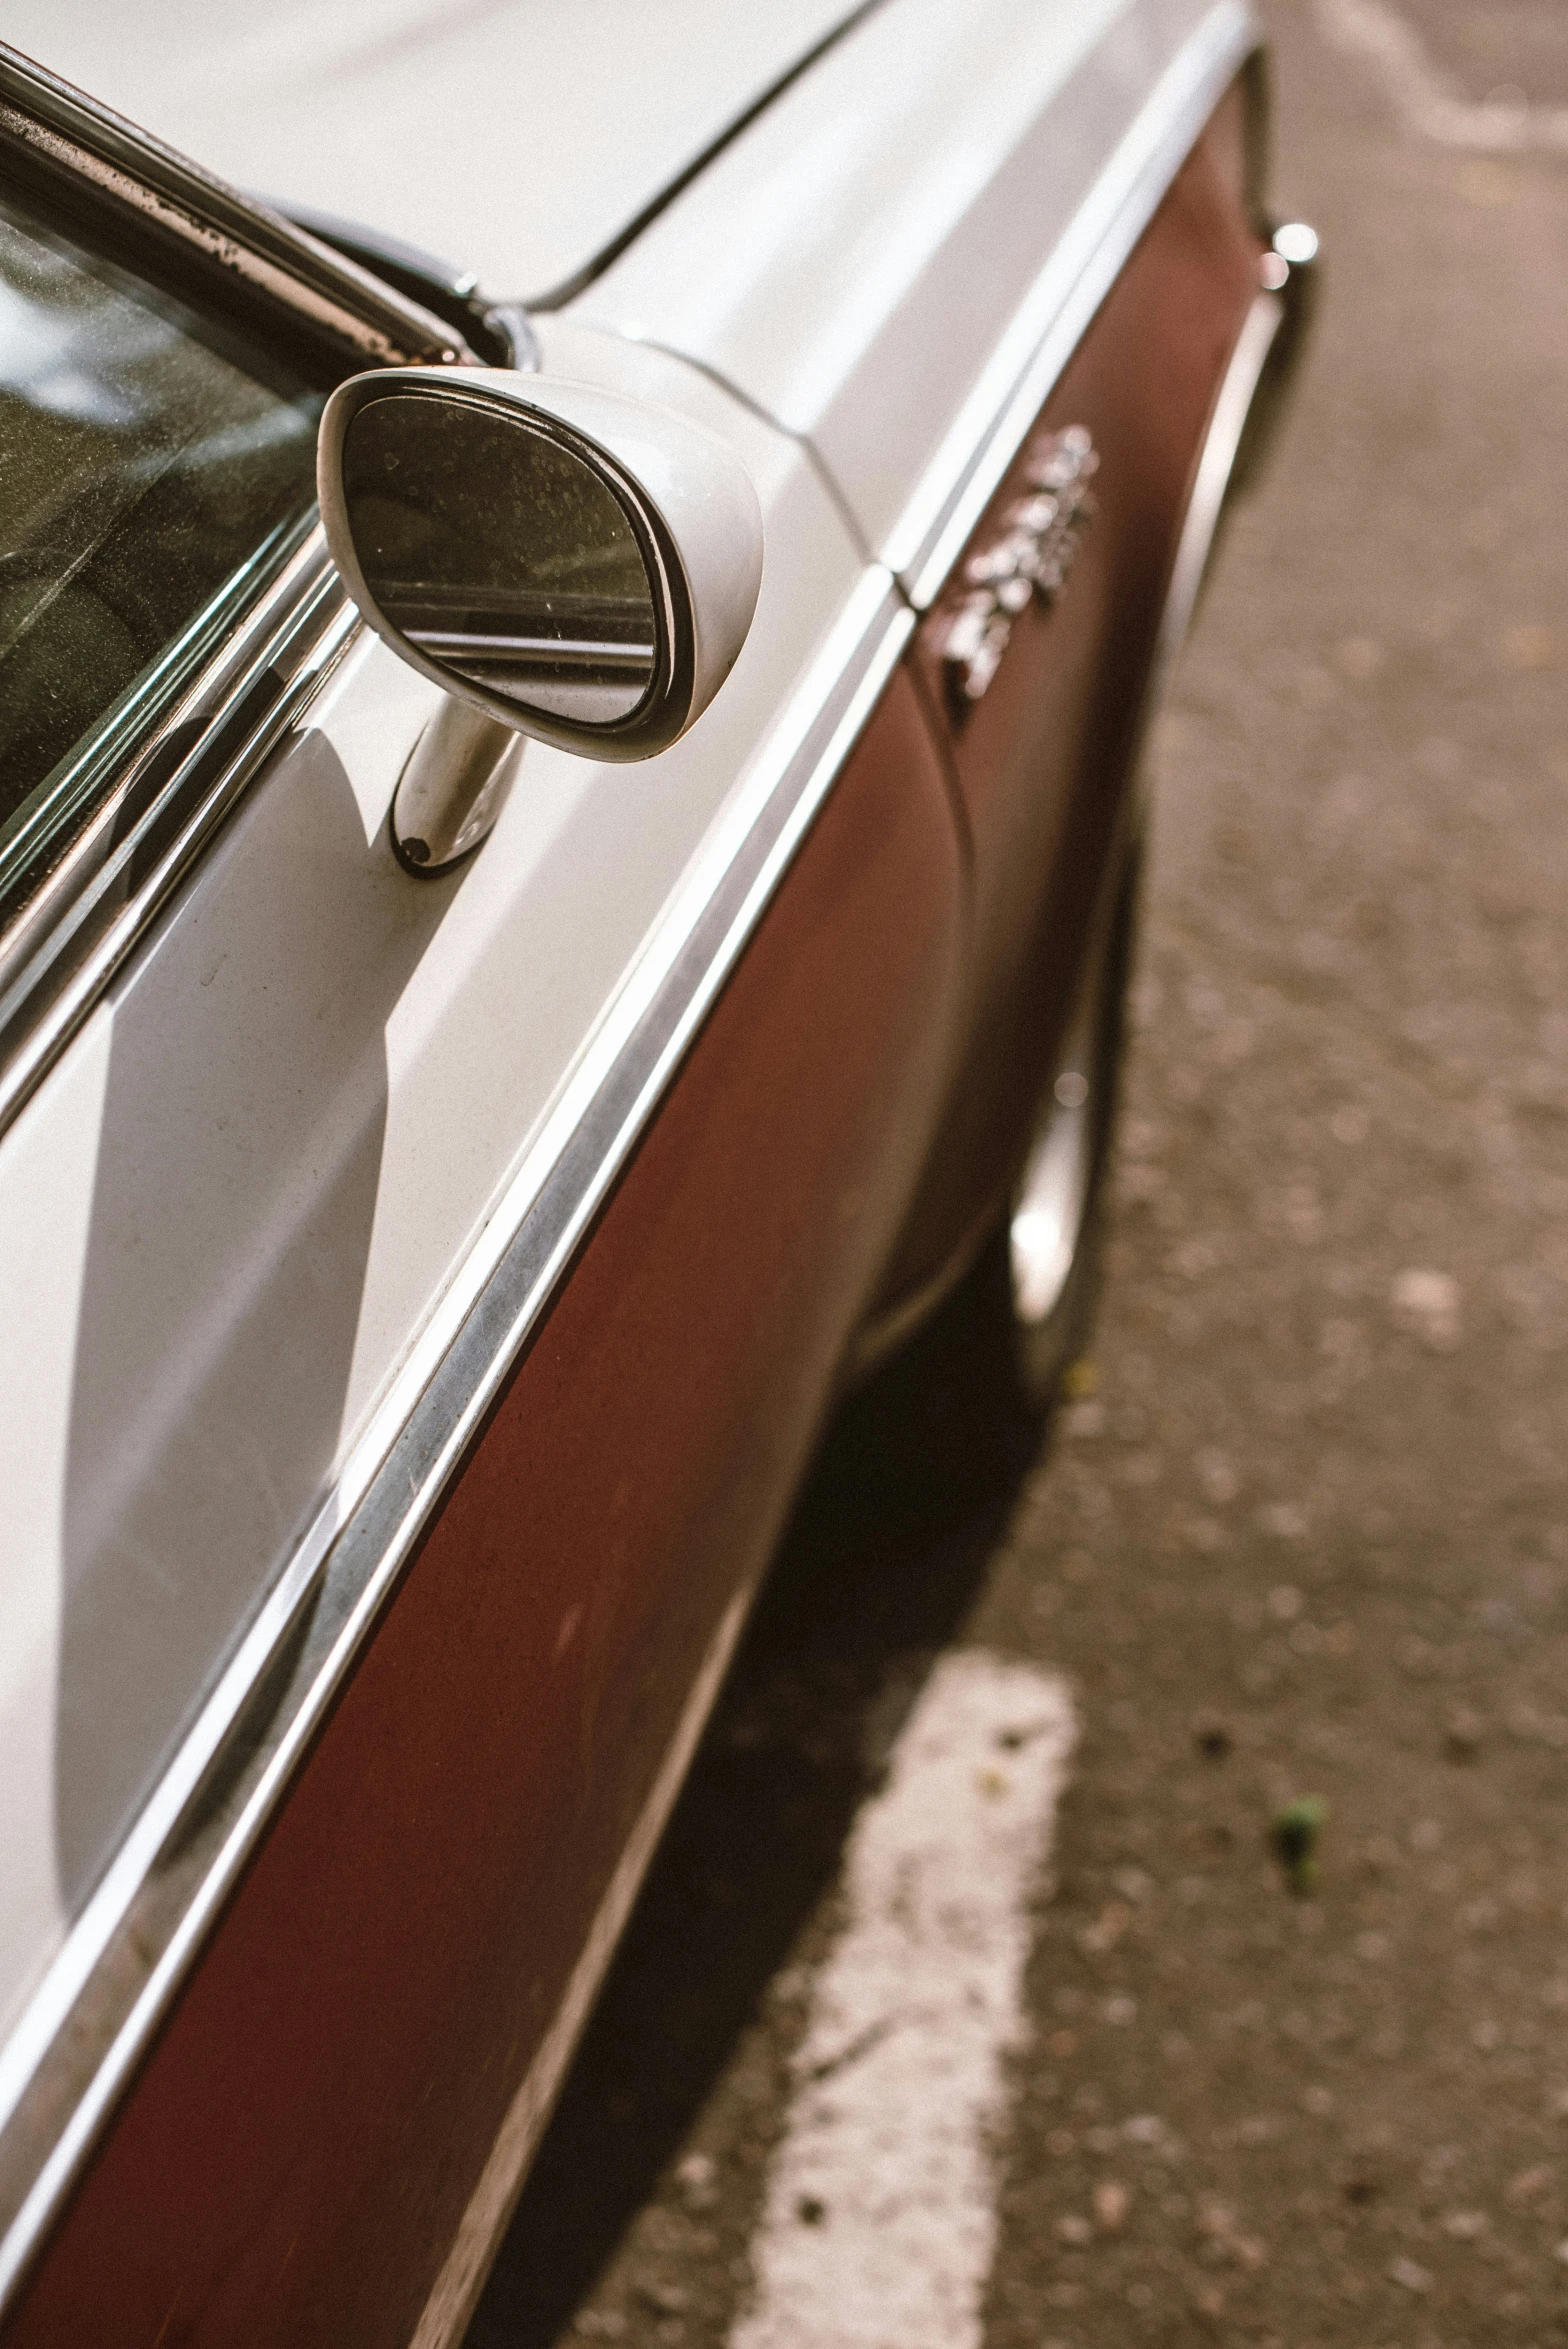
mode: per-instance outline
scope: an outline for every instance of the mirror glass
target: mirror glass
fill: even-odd
[[[637,540],[616,494],[583,459],[526,420],[458,397],[391,393],[356,412],[344,437],[342,474],[347,518],[365,581],[385,617],[429,660],[518,705],[586,725],[611,725],[631,715],[653,682],[656,643],[654,594]]]

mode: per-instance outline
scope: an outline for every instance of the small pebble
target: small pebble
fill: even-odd
[[[1256,1512],[1259,1529],[1277,1539],[1291,1541],[1303,1540],[1310,1528],[1306,1513],[1299,1505],[1287,1501],[1263,1506]]]
[[[695,2213],[707,2212],[717,2201],[716,2164],[710,2156],[699,2152],[687,2156],[676,2166],[675,2179],[681,2198],[687,2209]]]
[[[1447,2214],[1441,2221],[1443,2232],[1453,2239],[1460,2241],[1474,2241],[1486,2231],[1488,2223],[1485,2213],[1474,2211],[1457,2211]]]
[[[1475,1760],[1481,1749],[1485,1725],[1480,1715],[1467,1706],[1457,1706],[1450,1712],[1445,1726],[1444,1749],[1447,1760],[1461,1764]]]
[[[1383,646],[1372,638],[1354,637],[1344,640],[1335,647],[1334,658],[1337,666],[1343,675],[1356,681],[1366,681],[1382,667],[1385,656]]]
[[[1433,1352],[1453,1351],[1459,1343],[1461,1294],[1458,1282],[1449,1273],[1423,1268],[1407,1268],[1396,1275],[1390,1289],[1390,1304],[1396,1325],[1418,1338]]]
[[[1126,2188],[1118,2182],[1106,2180],[1095,2185],[1092,2198],[1096,2223],[1104,2231],[1110,2232],[1119,2229],[1125,2220],[1129,2205],[1129,2196]]]

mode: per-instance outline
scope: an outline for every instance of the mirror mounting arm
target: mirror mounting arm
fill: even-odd
[[[442,879],[468,860],[489,835],[509,795],[522,759],[523,740],[513,728],[450,696],[445,695],[418,738],[402,772],[388,814],[393,851],[403,868],[420,879]]]

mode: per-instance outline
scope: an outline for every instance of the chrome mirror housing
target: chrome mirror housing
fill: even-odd
[[[494,370],[403,367],[361,374],[340,385],[325,405],[318,443],[318,492],[329,547],[357,608],[397,653],[460,700],[513,730],[604,761],[646,758],[672,743],[709,704],[739,654],[754,612],[761,577],[762,519],[745,467],[723,441],[674,412],[587,385]]]

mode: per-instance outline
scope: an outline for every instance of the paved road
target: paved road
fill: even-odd
[[[1307,382],[1275,475],[1236,524],[1156,746],[1157,826],[1108,1278],[1091,1380],[1045,1432],[1016,1405],[982,1322],[954,1316],[839,1428],[807,1497],[472,2330],[471,2349],[542,2349],[558,2340],[837,2349],[881,2233],[941,2323],[903,2308],[885,2349],[1184,2343],[1472,2345],[1568,2337],[1568,433],[1568,15],[1557,0],[1276,0],[1282,200],[1321,224],[1333,277]],[[914,1962],[922,1902],[972,1949],[983,2030],[948,2011]],[[1306,1797],[1326,1803],[1312,1890],[1290,1889],[1269,1822]],[[876,2021],[890,1979],[941,2023],[933,2042]]]

